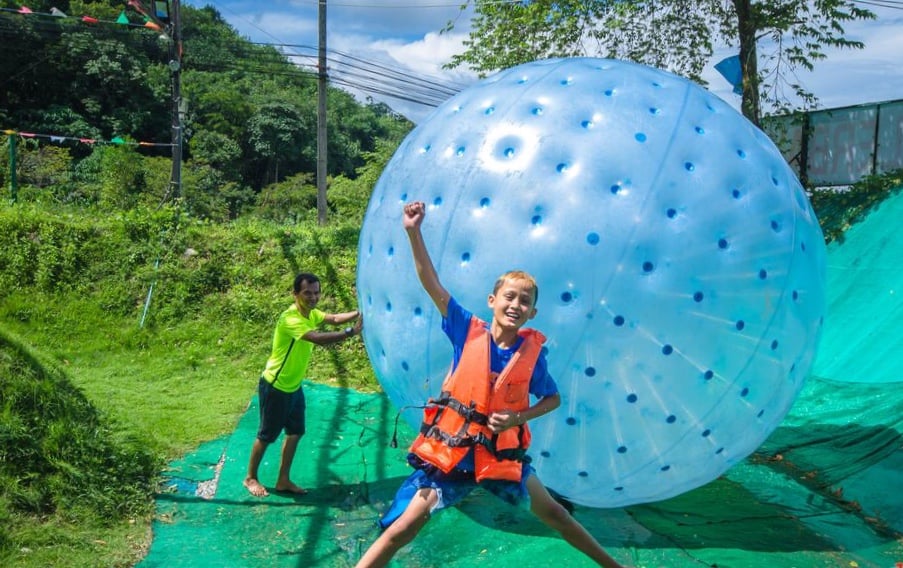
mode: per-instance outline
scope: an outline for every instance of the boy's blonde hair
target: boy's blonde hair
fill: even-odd
[[[506,280],[522,280],[527,282],[534,291],[534,306],[538,301],[538,285],[535,278],[528,273],[520,270],[511,270],[501,275],[496,281],[493,288],[493,295],[497,294],[498,290],[503,286]]]

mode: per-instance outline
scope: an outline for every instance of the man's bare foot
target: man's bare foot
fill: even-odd
[[[251,478],[246,478],[243,483],[243,484],[253,496],[258,497],[265,497],[269,494],[264,486],[261,485],[257,479]]]
[[[308,493],[307,490],[302,488],[294,483],[290,481],[286,483],[277,483],[275,489],[277,492],[290,493],[298,495],[304,495]]]

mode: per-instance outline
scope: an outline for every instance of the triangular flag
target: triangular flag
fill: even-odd
[[[66,138],[62,136],[58,136],[50,135],[50,138],[51,142],[59,143],[63,142]]]
[[[160,26],[153,22],[149,20],[144,24],[144,27],[157,31],[161,31],[162,29]]]
[[[26,6],[23,5],[18,11],[18,13],[26,14],[30,14],[34,12]]]
[[[98,23],[98,19],[90,16],[84,15],[81,19],[82,21],[86,23],[90,23],[94,24]]]
[[[714,66],[717,71],[733,86],[733,92],[736,94],[742,94],[743,90],[743,85],[742,72],[739,55],[736,55],[725,58]]]
[[[127,16],[126,15],[125,11],[123,10],[120,14],[115,23],[128,25],[130,23]]]
[[[66,18],[67,17],[68,17],[64,12],[55,7],[51,7],[50,12],[53,16]]]
[[[122,138],[117,136],[118,137],[114,137],[110,142],[114,144],[124,144],[125,142]]]

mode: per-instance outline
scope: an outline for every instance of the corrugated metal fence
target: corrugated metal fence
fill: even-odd
[[[849,185],[868,175],[879,174],[903,168],[903,100],[893,101],[822,110],[791,116],[767,117],[763,122],[763,128],[776,143],[804,185],[817,187]]]

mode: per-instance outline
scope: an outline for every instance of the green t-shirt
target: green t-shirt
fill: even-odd
[[[295,392],[300,386],[306,374],[314,343],[300,339],[303,335],[318,328],[325,318],[325,313],[316,309],[311,310],[309,317],[305,318],[298,310],[297,305],[293,304],[281,314],[276,325],[274,333],[272,351],[263,374],[264,379],[271,383],[275,388],[288,393]]]

